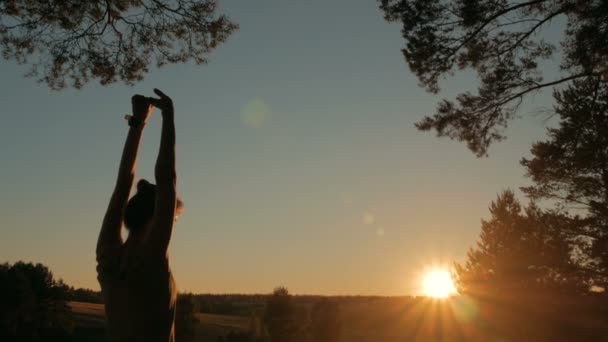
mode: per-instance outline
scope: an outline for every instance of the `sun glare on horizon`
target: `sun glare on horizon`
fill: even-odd
[[[452,280],[450,272],[444,269],[434,269],[427,272],[423,277],[422,284],[422,288],[424,295],[435,298],[446,298],[456,293],[456,289]]]

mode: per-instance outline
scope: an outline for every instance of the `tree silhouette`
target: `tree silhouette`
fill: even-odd
[[[480,85],[476,94],[466,91],[458,95],[454,101],[446,100],[440,102],[434,114],[426,117],[416,125],[421,130],[435,130],[439,136],[444,136],[467,143],[470,150],[478,156],[486,155],[489,145],[504,138],[504,130],[515,115],[524,97],[541,89],[570,83],[578,79],[602,83],[608,81],[608,15],[608,2],[601,0],[532,0],[518,2],[499,0],[378,0],[387,20],[403,23],[402,34],[407,44],[402,51],[410,68],[429,92],[436,93],[440,90],[439,81],[459,69],[468,69],[477,73]],[[566,21],[565,33],[559,45],[563,53],[558,53],[558,46],[547,41],[544,29],[554,24],[558,17]],[[540,65],[553,57],[561,58],[561,76],[545,79]]]
[[[97,79],[104,85],[120,80],[131,84],[144,78],[150,64],[154,63],[159,67],[168,63],[186,62],[192,60],[198,64],[207,62],[208,54],[221,43],[225,41],[238,26],[234,24],[225,16],[216,14],[216,0],[51,0],[47,1],[25,0],[7,0],[0,2],[0,47],[4,59],[32,64],[27,75],[34,76],[53,89],[61,89],[69,85],[79,88],[91,79]]]
[[[298,325],[295,318],[295,311],[291,301],[291,296],[286,287],[276,287],[272,295],[268,297],[263,318],[265,326],[271,342],[284,342],[293,341],[296,335],[297,335]]]
[[[608,84],[602,82],[587,80],[576,81],[565,89],[555,93],[556,104],[555,109],[560,119],[559,127],[548,129],[548,140],[535,143],[530,151],[534,157],[530,159],[524,158],[521,162],[534,184],[521,189],[533,200],[547,200],[558,204],[562,209],[578,214],[578,223],[570,227],[570,234],[591,242],[592,249],[588,265],[591,270],[599,273],[602,277],[594,276],[598,286],[606,286],[608,279]],[[584,244],[579,244],[580,248],[584,248]]]
[[[64,300],[66,286],[60,281],[55,281],[52,274],[46,266],[39,264],[18,262],[13,265],[6,264],[0,265],[0,337],[4,340],[25,340],[32,341],[45,340],[52,337],[65,337],[72,333],[73,325],[69,310]]]
[[[555,211],[543,211],[533,203],[523,209],[511,191],[503,191],[489,207],[491,216],[490,220],[482,220],[481,234],[477,246],[469,251],[465,265],[455,264],[456,283],[460,293],[481,296],[503,296],[514,293],[518,294],[534,292],[560,292],[576,293],[587,292],[589,288],[577,263],[570,255],[570,244],[563,232],[563,226],[568,224],[565,216]]]

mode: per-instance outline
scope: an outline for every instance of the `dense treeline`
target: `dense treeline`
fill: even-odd
[[[103,304],[103,298],[100,291],[95,291],[90,289],[80,288],[74,288],[70,286],[65,289],[65,300],[69,301],[82,302],[90,303]]]
[[[273,294],[189,294],[192,298],[200,312],[216,314],[237,315],[247,316],[253,314],[261,314],[269,298]],[[400,297],[366,296],[331,296],[331,299],[337,303],[368,302],[379,302],[398,299],[399,298],[406,300],[414,299],[415,297],[406,296]],[[291,301],[296,305],[300,306],[311,307],[318,301],[328,298],[327,296],[313,295],[290,295]]]
[[[61,280],[55,280],[53,275],[47,267],[39,263],[37,264],[18,262],[12,265],[7,263],[0,265],[0,341],[46,341],[50,339],[55,339],[59,340],[72,334],[74,327],[66,302],[66,287]]]

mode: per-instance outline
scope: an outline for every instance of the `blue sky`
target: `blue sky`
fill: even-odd
[[[540,93],[525,103],[522,119],[511,124],[508,140],[492,147],[489,158],[478,159],[461,144],[416,131],[413,124],[434,109],[438,100],[476,87],[475,77],[465,74],[446,81],[441,95],[426,94],[406,65],[400,52],[403,43],[398,26],[384,21],[375,1],[354,0],[326,1],[220,1],[220,8],[242,27],[212,54],[209,65],[174,65],[151,70],[145,80],[131,87],[119,83],[104,87],[92,82],[80,90],[52,91],[30,79],[22,77],[26,67],[0,60],[0,98],[2,105],[0,132],[1,179],[0,186],[0,261],[41,261],[71,285],[96,288],[94,249],[100,223],[113,186],[127,127],[122,117],[130,111],[130,96],[135,93],[151,95],[156,86],[174,98],[176,108],[178,189],[186,207],[174,233],[171,249],[172,265],[180,291],[203,292],[270,292],[274,286],[285,285],[294,293],[403,295],[419,293],[420,274],[433,265],[464,260],[465,253],[478,237],[481,217],[487,217],[487,208],[498,192],[509,187],[514,189],[527,183],[518,161],[528,153],[531,143],[544,137],[544,116],[526,114],[551,106],[550,94]],[[153,180],[153,167],[159,142],[160,116],[155,112],[145,130],[137,176]]]

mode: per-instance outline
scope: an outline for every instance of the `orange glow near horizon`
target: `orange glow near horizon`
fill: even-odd
[[[422,287],[424,295],[435,298],[446,298],[451,295],[456,294],[456,289],[452,280],[450,272],[444,269],[432,269],[425,273],[423,277],[422,283]]]

